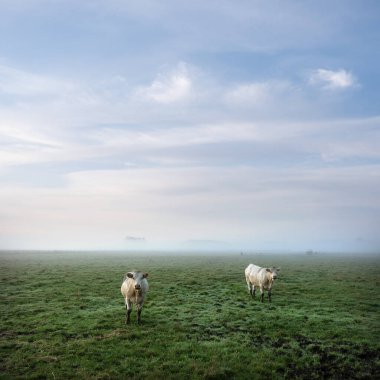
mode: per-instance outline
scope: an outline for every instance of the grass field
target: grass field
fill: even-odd
[[[198,255],[194,256],[146,254],[51,252],[1,252],[0,256],[1,310],[0,335],[0,378],[99,379],[131,378],[136,379],[321,379],[380,379],[380,257],[333,257],[325,255]],[[143,309],[141,326],[136,324],[136,311],[131,314],[131,325],[124,325],[124,305],[120,290],[123,274],[132,268],[149,272],[150,291]],[[274,285],[271,304],[250,298],[245,284],[244,269],[251,262],[263,266],[281,266],[280,277]]]

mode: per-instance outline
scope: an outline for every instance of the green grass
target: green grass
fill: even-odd
[[[171,256],[118,254],[114,253],[2,252],[0,256],[1,311],[0,332],[0,378],[99,379],[131,378],[140,379],[249,379],[253,378],[290,379],[370,379],[379,378],[380,368],[380,295],[380,257],[341,257],[294,255],[279,255]],[[143,309],[141,325],[136,325],[136,311],[129,326],[124,325],[124,305],[120,290],[121,280],[125,272],[132,269],[148,270],[150,289]],[[280,276],[273,289],[272,304],[259,302],[259,295],[252,301],[246,288],[243,269],[250,263],[281,266]]]

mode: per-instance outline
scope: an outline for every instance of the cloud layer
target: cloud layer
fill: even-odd
[[[333,4],[334,11],[326,15],[323,5],[290,3],[282,6],[243,1],[237,5],[223,0],[216,9],[212,2],[134,2],[111,1],[50,3],[42,0],[25,3],[0,2],[4,13],[0,18],[4,32],[0,39],[0,248],[127,248],[126,236],[144,236],[146,248],[179,247],[184,241],[225,242],[228,249],[270,249],[377,250],[380,244],[375,228],[380,222],[380,201],[376,191],[380,184],[379,117],[376,100],[378,68],[375,49],[363,48],[368,25],[376,25],[372,15],[351,2],[344,6]],[[354,13],[359,21],[354,27],[350,21]],[[351,46],[343,55],[339,46]],[[332,17],[339,12],[340,20]]]

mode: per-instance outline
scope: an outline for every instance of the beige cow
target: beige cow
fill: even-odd
[[[245,271],[245,276],[248,288],[248,290],[252,297],[256,296],[255,295],[256,287],[260,287],[261,297],[261,302],[264,302],[264,290],[267,289],[268,291],[268,298],[271,303],[271,292],[274,280],[276,279],[280,268],[273,268],[275,267],[267,268],[263,268],[253,264],[249,264]]]
[[[149,288],[147,278],[149,273],[145,273],[138,271],[132,271],[125,274],[121,288],[121,292],[125,300],[126,314],[126,323],[128,324],[130,321],[130,315],[132,311],[132,304],[135,304],[137,309],[137,323],[141,323],[141,314],[142,308],[146,294]]]

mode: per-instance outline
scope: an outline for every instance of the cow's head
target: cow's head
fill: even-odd
[[[270,267],[272,268],[266,268],[266,270],[270,275],[272,280],[273,280],[277,279],[278,273],[280,270],[280,268]]]
[[[141,288],[141,281],[146,278],[148,277],[148,273],[144,273],[138,271],[134,272],[128,272],[126,276],[134,280],[134,284],[135,290],[140,290]]]

